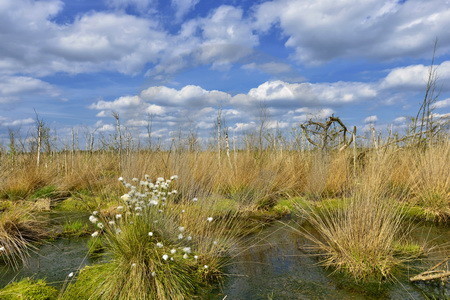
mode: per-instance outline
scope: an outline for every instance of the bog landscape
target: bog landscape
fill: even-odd
[[[285,297],[328,295],[372,297],[397,293],[402,297],[422,295],[432,297],[448,297],[449,230],[450,146],[447,133],[430,124],[407,136],[374,137],[366,141],[339,125],[340,119],[332,117],[326,122],[308,121],[296,138],[288,141],[264,131],[264,123],[257,134],[245,136],[246,148],[230,149],[227,137],[218,125],[217,148],[199,150],[191,140],[175,140],[169,150],[141,149],[124,146],[119,126],[109,149],[87,151],[73,150],[45,152],[39,148],[47,140],[38,138],[36,153],[17,153],[12,150],[2,155],[1,210],[1,251],[5,282],[14,278],[26,278],[6,286],[0,293],[6,299],[16,299],[16,294],[35,295],[39,299],[188,299],[199,298],[222,299],[228,294],[239,300],[249,293],[270,298],[280,287],[288,293]],[[37,137],[44,137],[45,126],[38,122]],[[300,274],[294,273],[291,268],[304,268]]]
[[[450,4],[437,1],[320,1],[286,0],[207,3],[203,1],[24,1],[0,0],[0,199],[0,299],[18,300],[91,299],[104,300],[238,299],[449,299],[450,295],[450,73],[450,45],[448,34]],[[335,28],[351,28],[346,34]]]

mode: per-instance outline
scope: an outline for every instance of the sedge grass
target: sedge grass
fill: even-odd
[[[344,206],[329,208],[325,206],[318,210],[313,207],[300,207],[300,210],[314,229],[314,231],[300,227],[300,232],[311,242],[310,249],[313,253],[319,255],[321,264],[332,268],[336,271],[348,274],[356,281],[376,281],[380,282],[386,279],[392,278],[396,268],[401,267],[408,258],[398,255],[398,244],[402,244],[407,240],[410,229],[406,224],[403,217],[398,208],[400,201],[394,205],[386,190],[388,183],[385,175],[390,173],[392,166],[388,164],[391,153],[378,152],[373,154],[367,162],[364,171],[359,178],[355,178],[353,193]]]
[[[8,265],[16,269],[22,264],[27,262],[30,250],[34,249],[32,242],[40,239],[45,236],[44,223],[36,217],[30,207],[26,205],[18,205],[16,202],[16,205],[0,213],[0,257]]]

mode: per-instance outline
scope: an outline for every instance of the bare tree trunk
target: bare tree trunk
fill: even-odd
[[[37,153],[37,157],[36,164],[39,169],[40,164],[40,160],[42,144],[42,139],[43,133],[44,123],[39,117],[35,109],[36,118],[37,134],[37,150],[36,148]]]
[[[222,110],[220,109],[218,110],[217,121],[217,149],[218,161],[219,167],[221,164],[221,116]]]
[[[356,126],[354,126],[354,129],[352,133],[353,145],[353,173],[354,177],[356,177],[356,173],[357,153],[356,133]]]
[[[120,171],[122,171],[122,147],[123,149],[122,136],[121,127],[119,114],[116,112],[112,112],[112,115],[116,121],[116,140],[118,148],[119,166]]]
[[[74,168],[74,158],[75,152],[76,136],[75,130],[76,129],[72,128],[72,137],[71,154],[71,172],[73,172]]]
[[[231,161],[230,152],[229,139],[228,132],[228,128],[227,131],[225,133],[225,139],[226,149],[226,153],[231,170],[232,168],[233,170],[233,166]]]

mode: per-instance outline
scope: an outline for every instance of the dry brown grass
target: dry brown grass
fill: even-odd
[[[2,155],[0,167],[0,198],[21,199],[26,198],[37,189],[49,185],[55,185],[59,190],[70,191],[86,190],[96,194],[113,195],[120,191],[121,187],[116,180],[118,176],[131,177],[140,177],[146,174],[157,176],[179,175],[181,180],[178,188],[183,197],[190,198],[200,195],[218,194],[227,198],[235,198],[254,209],[271,207],[277,199],[296,196],[312,196],[315,200],[327,197],[341,197],[350,195],[354,189],[354,178],[365,177],[371,164],[375,163],[371,172],[382,172],[387,180],[385,184],[386,191],[394,199],[407,199],[410,203],[423,206],[438,215],[448,216],[449,186],[449,141],[438,145],[433,145],[425,150],[417,148],[384,148],[378,151],[385,154],[387,158],[381,163],[373,159],[375,151],[369,151],[357,157],[355,167],[352,148],[341,152],[331,152],[324,154],[313,151],[282,151],[268,150],[261,153],[250,151],[231,152],[230,159],[225,155],[218,161],[216,152],[210,151],[189,152],[185,151],[136,151],[124,154],[120,163],[117,154],[112,152],[96,152],[91,154],[85,152],[61,153],[43,157],[41,167],[36,169],[33,155],[20,155],[12,162],[10,157]]]
[[[0,253],[0,258],[14,268],[18,268],[22,263],[26,263],[29,255],[29,251],[34,248],[32,242],[40,239],[45,236],[46,231],[44,230],[43,221],[38,220],[33,213],[30,206],[22,204],[23,205],[17,205],[10,209],[0,212],[0,247],[2,247]]]
[[[321,257],[321,264],[349,274],[357,281],[375,280],[380,281],[392,276],[393,270],[402,264],[406,257],[400,257],[396,255],[396,245],[405,242],[409,231],[408,226],[404,222],[398,208],[399,203],[392,202],[400,199],[391,199],[387,190],[389,183],[387,175],[391,173],[392,167],[389,163],[392,159],[392,153],[379,151],[369,154],[364,170],[354,179],[352,195],[347,205],[341,208],[323,209],[319,212],[312,208],[301,207],[300,210],[315,230],[312,231],[303,227],[299,230],[306,238],[312,242],[311,250]]]

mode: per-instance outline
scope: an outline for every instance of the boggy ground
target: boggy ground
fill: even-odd
[[[403,148],[375,150],[359,149],[340,152],[323,153],[312,151],[238,151],[219,160],[215,152],[133,152],[119,158],[117,154],[108,152],[88,153],[81,152],[56,154],[44,158],[45,164],[35,168],[32,155],[23,154],[13,158],[2,156],[0,191],[2,202],[1,224],[39,219],[39,239],[47,244],[60,237],[87,236],[90,248],[101,253],[103,245],[93,245],[90,234],[97,230],[87,219],[90,213],[95,210],[106,216],[113,214],[116,207],[122,204],[120,196],[127,191],[117,179],[121,175],[129,180],[133,177],[144,178],[144,174],[152,174],[152,178],[177,174],[179,178],[172,186],[178,191],[171,204],[179,211],[188,209],[189,213],[183,215],[182,222],[201,236],[209,217],[220,221],[221,233],[231,240],[239,241],[239,248],[228,247],[226,254],[220,253],[220,258],[228,258],[225,263],[219,258],[213,272],[195,272],[201,282],[192,292],[198,295],[211,283],[221,279],[220,274],[241,257],[238,250],[250,247],[247,235],[253,234],[269,223],[286,215],[296,220],[297,225],[290,224],[289,230],[307,240],[309,247],[303,250],[309,257],[317,254],[319,258],[307,258],[311,262],[319,262],[327,269],[314,265],[316,272],[335,271],[358,284],[374,281],[388,284],[407,273],[412,275],[420,272],[427,265],[419,263],[432,253],[439,253],[438,258],[449,256],[448,243],[435,241],[431,236],[425,241],[411,238],[417,221],[448,229],[450,192],[450,149],[448,141],[426,148]],[[37,245],[34,236],[21,241],[25,248],[6,248],[2,253],[6,264],[11,256],[26,263],[28,253]],[[74,276],[59,278],[55,286],[64,289],[75,282],[79,270],[84,264],[74,266]],[[375,247],[368,257],[361,257],[358,248],[366,242],[372,244],[375,238],[384,247]],[[3,245],[19,232],[3,224]],[[77,212],[83,216],[58,223],[54,221],[68,212]],[[370,215],[372,223],[389,224],[381,228],[374,228],[362,221]],[[366,261],[375,259],[379,262],[376,268],[367,268]],[[278,269],[279,257],[264,259],[273,262],[273,269]],[[278,299],[275,290],[262,297]],[[20,217],[12,218],[11,210],[22,212]],[[368,297],[366,292],[358,290],[358,296]],[[369,240],[362,238],[368,234],[374,237]],[[233,295],[233,282],[228,291]],[[106,248],[106,260],[111,253]],[[306,295],[298,290],[299,298]],[[190,200],[199,199],[194,206]],[[300,272],[296,266],[292,272]]]

